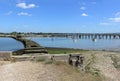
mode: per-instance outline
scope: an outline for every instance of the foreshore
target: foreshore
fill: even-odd
[[[58,53],[64,53],[64,51],[69,52],[67,53],[74,52],[72,53],[76,52],[80,52],[93,51],[106,52],[113,52],[120,53],[120,48],[112,49],[85,49],[71,48],[67,48],[53,47],[46,47],[44,48],[48,49],[48,53],[50,50],[50,52],[54,54],[54,52],[59,51]],[[53,52],[51,52],[51,51],[52,51]]]
[[[120,81],[120,52],[118,51],[101,50],[85,50],[77,49],[61,48],[48,48],[48,53],[50,53],[46,55],[50,55],[50,56],[55,54],[56,56],[56,54],[60,56],[61,53],[61,56],[66,54],[81,54],[83,55],[85,59],[84,60],[84,67],[85,71],[95,75],[95,77],[99,77],[99,79],[101,75],[105,77],[106,78],[102,78],[104,79],[99,81]],[[9,61],[0,61],[0,66],[2,69],[0,71],[2,72],[3,69],[10,67],[13,67],[8,69],[10,69],[11,70],[6,70],[6,72],[10,72],[9,71],[13,74],[13,76],[9,77],[10,78],[12,77],[13,79],[14,75],[14,72],[19,72],[17,73],[15,73],[17,77],[17,75],[18,73],[22,75],[18,76],[21,78],[23,73],[25,76],[26,74],[26,76],[23,81],[29,81],[29,78],[27,76],[32,76],[32,74],[26,69],[28,72],[28,74],[27,74],[24,72],[23,72],[24,68],[22,68],[24,64],[25,69],[26,68],[35,69],[31,72],[34,73],[35,73],[36,69],[36,67],[39,72],[39,69],[38,68],[43,68],[41,69],[45,68],[43,66],[47,66],[45,65],[43,65],[43,63],[42,63],[42,67],[40,66],[39,65],[38,63],[29,61],[17,61],[14,63],[13,63]],[[5,58],[7,54],[11,53],[11,51],[0,51],[0,54],[4,56],[5,53]],[[34,81],[33,79],[34,78],[35,79],[40,76],[33,76],[33,78],[31,77],[31,80]],[[76,81],[76,79],[72,80],[68,79],[70,80],[63,80],[65,81]],[[3,79],[3,80],[7,81],[5,77],[3,76],[2,75]],[[18,79],[20,78],[16,77],[16,80],[16,81],[20,81]],[[53,71],[48,70],[48,74],[49,72],[53,73]],[[62,80],[58,80],[58,78],[56,78],[56,81],[62,81]],[[63,65],[59,66],[62,68],[65,66]],[[10,75],[5,74],[7,78]],[[54,77],[56,74],[50,76]],[[43,81],[48,81],[49,79],[47,80],[41,80]],[[56,72],[60,71],[58,70],[60,69],[56,70]],[[16,69],[19,67],[19,68],[17,71]],[[53,68],[53,65],[50,66]],[[87,81],[89,80],[85,80],[83,81]],[[93,81],[97,81],[99,80],[95,80]],[[55,79],[53,78],[50,80]],[[15,70],[13,71],[12,69],[13,69]],[[43,74],[40,75],[43,76]],[[61,76],[62,78],[64,77],[62,76]],[[41,78],[39,79],[40,81],[41,79]],[[74,75],[73,78],[75,77]],[[30,56],[29,54],[28,56]],[[67,74],[66,76],[68,76]],[[45,79],[44,77],[43,79]],[[2,80],[1,78],[0,80]],[[33,54],[34,56],[34,53]]]
[[[52,54],[56,54],[56,50],[58,53],[58,54],[63,53],[61,54],[65,53],[69,53],[72,52],[72,53],[76,52],[80,52],[83,51],[81,52],[88,51],[95,51],[108,52],[115,52],[120,53],[120,49],[116,48],[117,49],[99,49],[101,50],[97,49],[84,49],[72,48],[68,48],[54,47],[43,47],[48,50],[48,53]],[[2,53],[11,53],[15,51],[0,51],[0,55]],[[20,50],[21,50],[21,49],[20,48]]]

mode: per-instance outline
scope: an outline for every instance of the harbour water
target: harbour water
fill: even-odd
[[[22,43],[15,40],[11,38],[4,38],[0,37],[0,51],[12,51],[24,48],[24,47]]]
[[[52,38],[47,37],[41,38],[34,37],[30,38],[27,38],[36,42],[42,46],[47,47],[53,47],[66,48],[70,48],[81,49],[96,50],[119,50],[120,48],[120,39],[99,39],[98,41],[98,39],[94,41],[90,39],[78,39],[66,38],[62,38],[58,37]],[[11,38],[0,38],[0,51],[11,51],[20,49],[24,48],[22,44],[22,43],[19,42]]]

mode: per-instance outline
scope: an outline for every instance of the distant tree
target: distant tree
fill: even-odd
[[[19,34],[15,31],[10,34],[16,36]]]

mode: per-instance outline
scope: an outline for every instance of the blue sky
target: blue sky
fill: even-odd
[[[120,34],[120,0],[0,0],[0,32],[11,32],[15,31],[20,32],[57,32],[78,33],[114,33],[119,32]]]

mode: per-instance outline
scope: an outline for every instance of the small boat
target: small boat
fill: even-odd
[[[94,38],[93,37],[92,41],[95,42],[98,40]]]
[[[73,41],[75,44],[78,40],[79,39],[73,39]]]

